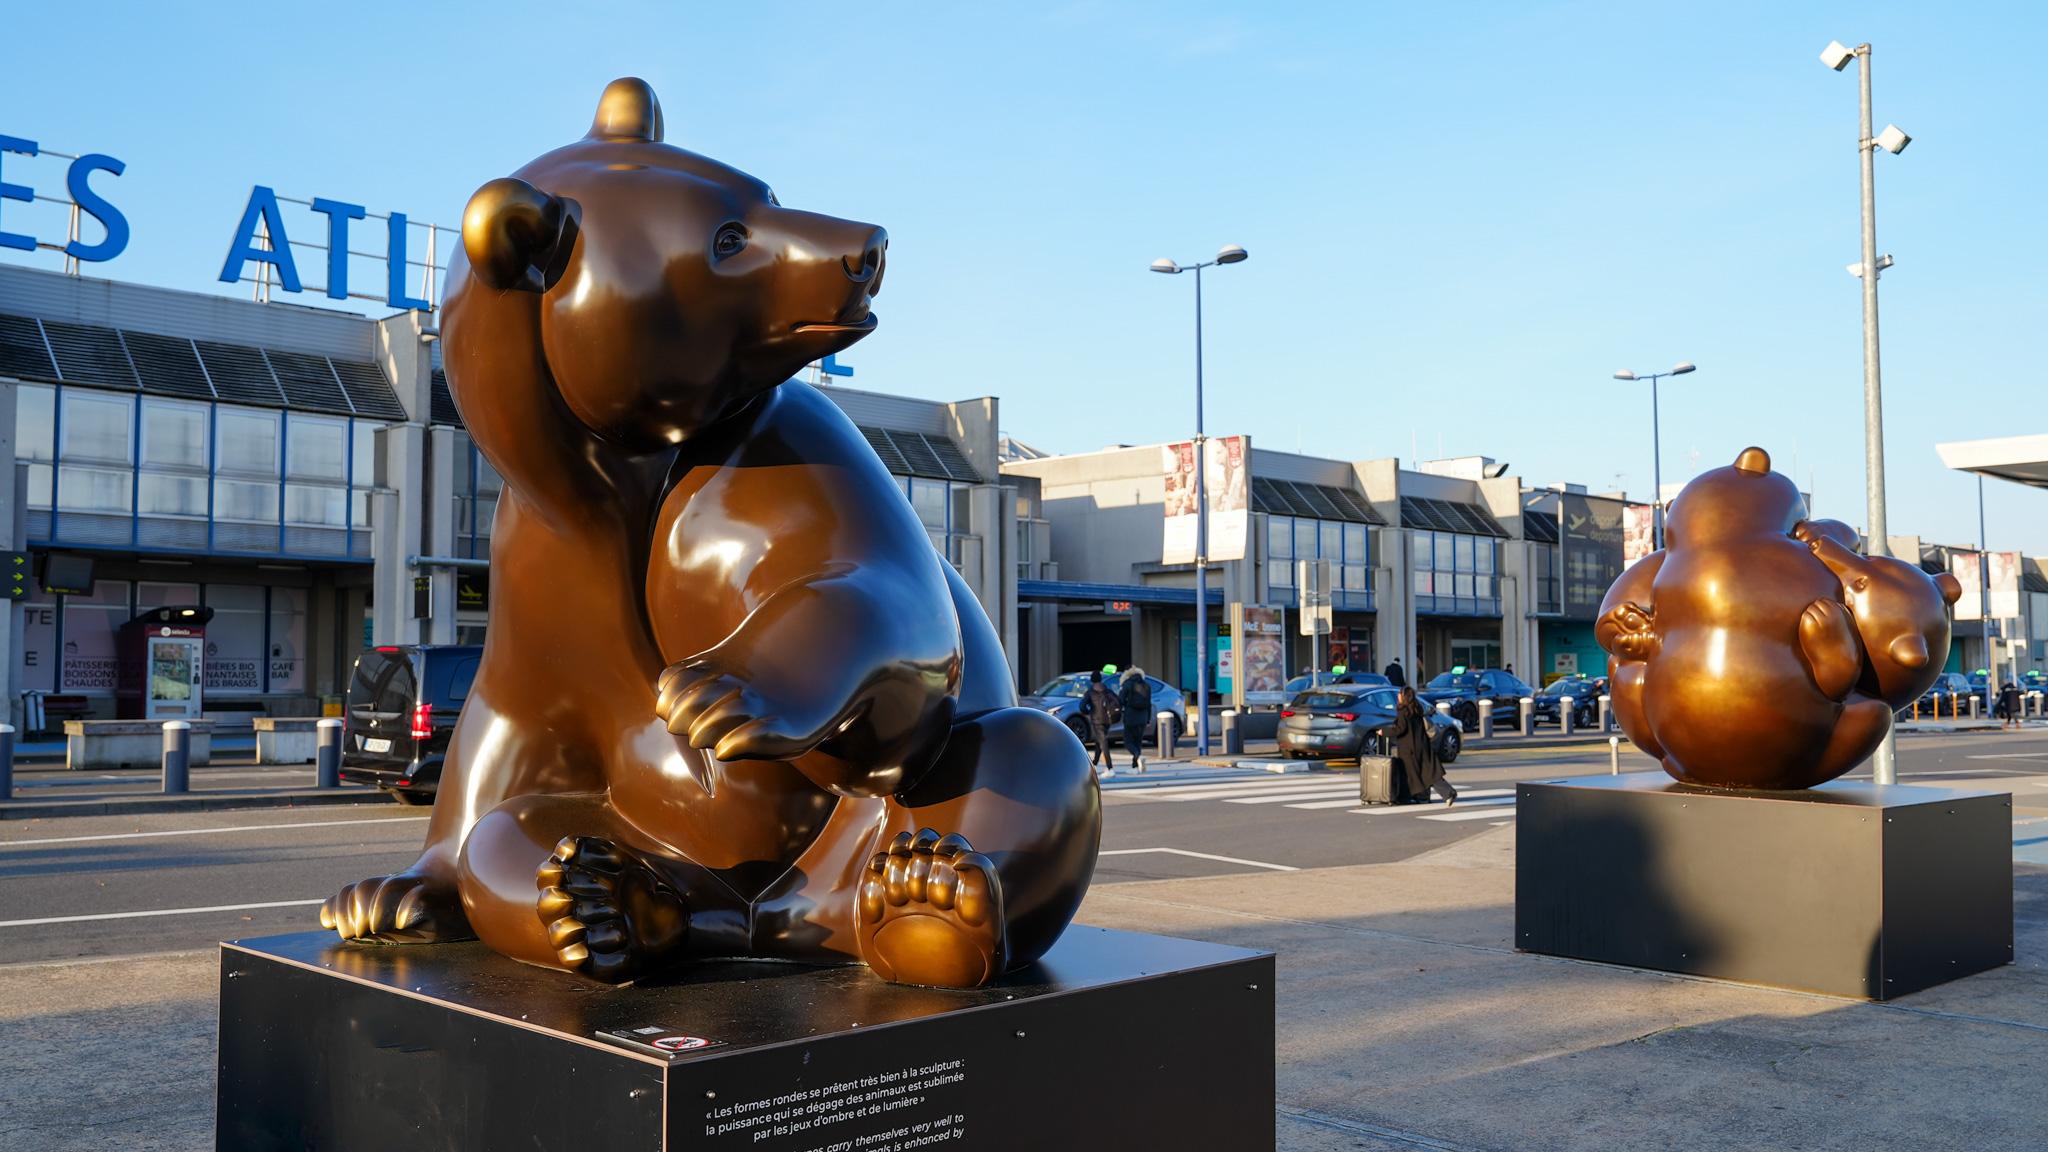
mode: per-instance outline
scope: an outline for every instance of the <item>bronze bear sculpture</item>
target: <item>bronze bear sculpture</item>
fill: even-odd
[[[859,432],[827,397],[790,376],[873,331],[888,239],[880,228],[786,208],[753,176],[664,143],[660,107],[646,83],[624,78],[606,88],[590,135],[479,189],[469,204],[441,318],[449,386],[476,444],[505,480],[492,534],[492,614],[479,670],[451,740],[423,855],[403,873],[350,884],[320,914],[344,939],[407,943],[476,937],[512,958],[617,983],[652,977],[696,958],[747,957],[868,965],[887,980],[937,986],[978,986],[1040,957],[1070,922],[1094,870],[1101,799],[1083,747],[1050,715],[1020,707],[994,629]]]
[[[1790,480],[1771,471],[1768,454],[1752,446],[1731,465],[1705,472],[1685,486],[1670,508],[1664,548],[1633,564],[1610,588],[1601,606],[1595,637],[1609,655],[1610,686],[1616,717],[1631,740],[1681,782],[1722,788],[1801,789],[1836,778],[1872,754],[1889,731],[1893,712],[1918,698],[1937,677],[1951,641],[1948,608],[1961,594],[1957,580],[1947,572],[1931,577],[1910,563],[1856,553],[1854,531],[1837,521],[1807,521],[1804,499]]]

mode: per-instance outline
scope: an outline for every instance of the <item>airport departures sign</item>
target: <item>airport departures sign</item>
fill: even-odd
[[[39,195],[35,186],[8,181],[0,164],[0,248],[28,252],[48,248],[80,262],[103,263],[120,256],[132,236],[127,217],[91,180],[97,173],[119,178],[127,165],[111,155],[46,153],[37,141],[0,133],[0,160],[7,154],[35,157],[46,154],[70,159],[63,183],[69,200],[50,194]],[[229,283],[241,282],[250,264],[267,265],[267,279],[281,290],[297,294],[304,291],[278,194],[269,186],[255,185],[245,203],[217,279]],[[93,244],[74,234],[60,244],[47,238],[7,229],[3,211],[10,200],[32,205],[37,199],[71,205],[103,226],[105,236]],[[350,224],[371,215],[364,206],[315,196],[310,202],[311,212],[325,218],[326,282],[321,289],[330,300],[349,299]],[[384,220],[387,233],[383,301],[393,308],[432,311],[432,302],[411,295],[407,287],[409,220],[405,213],[391,212]]]

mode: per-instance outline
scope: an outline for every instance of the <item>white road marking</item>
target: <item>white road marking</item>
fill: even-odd
[[[392,824],[429,820],[427,816],[397,817],[238,826],[224,826],[171,830],[0,841],[0,850],[12,847],[180,836],[374,824]]]
[[[1501,803],[1489,801],[1476,802],[1474,810],[1457,810],[1421,815],[1419,819],[1437,822],[1454,822],[1496,818],[1503,815],[1513,815],[1513,809],[1500,810],[1478,806]]]
[[[1184,785],[1161,787],[1112,789],[1109,794],[1141,798],[1215,798],[1225,794],[1255,794],[1259,792],[1280,789],[1293,789],[1325,783],[1356,782],[1356,775],[1339,775],[1316,779],[1273,777],[1215,782],[1196,785]]]
[[[1976,760],[2018,759],[2039,759],[2048,758],[2048,752],[2035,752],[2032,753],[1974,754],[1965,757]],[[1904,775],[1911,775],[1955,774],[1953,773],[1917,772]]]
[[[318,905],[323,903],[324,899],[314,899],[251,903],[246,904],[123,912],[0,921],[0,928],[24,927],[55,924],[142,918]]]
[[[1237,804],[1263,804],[1284,803],[1289,801],[1321,799],[1335,796],[1346,795],[1356,798],[1359,787],[1354,783],[1349,785],[1329,786],[1226,799],[1222,802]]]
[[[1461,803],[1474,799],[1505,796],[1512,799],[1514,789],[1463,789],[1458,793]],[[1347,800],[1312,803],[1288,804],[1288,808],[1308,810],[1334,809],[1348,806],[1356,808],[1358,803],[1355,797]],[[1374,814],[1420,815],[1421,806],[1390,805],[1373,807],[1362,810]]]
[[[1173,848],[1141,848],[1137,849],[1107,850],[1099,852],[1100,857],[1160,853],[1286,872],[1297,871],[1297,867]]]

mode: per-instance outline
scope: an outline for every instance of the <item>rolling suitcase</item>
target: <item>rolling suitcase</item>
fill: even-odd
[[[1362,755],[1360,759],[1360,802],[1367,805],[1396,803],[1397,797],[1395,776],[1399,770],[1393,757],[1380,755]]]

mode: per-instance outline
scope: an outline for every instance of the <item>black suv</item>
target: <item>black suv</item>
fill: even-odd
[[[401,804],[427,804],[433,801],[450,736],[479,666],[482,647],[471,645],[423,645],[369,649],[357,658],[346,695],[341,780],[389,790]]]
[[[1448,704],[1450,714],[1467,733],[1479,728],[1477,701],[1482,698],[1491,699],[1495,727],[1512,729],[1519,726],[1519,702],[1522,697],[1536,695],[1533,688],[1510,673],[1491,669],[1446,671],[1416,691],[1425,707],[1434,708],[1439,702]]]

